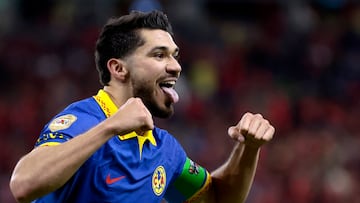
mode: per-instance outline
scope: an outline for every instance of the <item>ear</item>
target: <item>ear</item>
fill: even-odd
[[[126,80],[128,73],[128,71],[124,65],[126,63],[120,59],[112,58],[108,60],[107,65],[109,71],[111,75],[111,77],[113,77],[119,80],[124,81]]]

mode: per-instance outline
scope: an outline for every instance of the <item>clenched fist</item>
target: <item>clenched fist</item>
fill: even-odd
[[[232,126],[228,129],[228,133],[230,137],[240,142],[244,142],[245,145],[253,146],[254,147],[259,147],[272,139],[275,131],[275,128],[270,124],[268,120],[264,119],[262,115],[260,114],[245,113],[237,125],[233,126]]]
[[[127,102],[120,107],[116,113],[107,119],[107,121],[113,130],[113,133],[122,135],[130,132],[135,131],[139,134],[146,131],[154,128],[153,119],[151,114],[144,104],[140,98],[129,98]]]

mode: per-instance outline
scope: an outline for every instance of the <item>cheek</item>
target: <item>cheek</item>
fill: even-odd
[[[130,64],[131,66],[131,70],[130,77],[133,82],[134,82],[133,85],[140,85],[138,84],[149,86],[151,86],[146,88],[148,89],[152,89],[156,88],[157,84],[156,81],[160,78],[163,73],[165,69],[163,63],[150,59],[138,59],[138,61]]]
[[[136,78],[132,78],[133,91],[133,95],[136,97],[139,97],[143,99],[144,100],[151,100],[155,97],[159,96],[160,94],[161,89],[156,87],[156,86],[154,81],[147,80],[143,77],[140,77]]]
[[[138,71],[132,76],[134,80],[135,80],[139,83],[151,85],[155,85],[157,80],[158,76],[155,72],[150,69],[143,69]]]
[[[147,77],[153,79],[160,75],[165,69],[166,65],[167,64],[163,61],[157,61],[154,59],[150,59],[144,60],[140,63],[137,64],[137,70],[143,74]]]

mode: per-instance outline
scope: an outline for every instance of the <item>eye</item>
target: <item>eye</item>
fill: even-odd
[[[178,61],[180,57],[180,55],[179,54],[175,54],[174,53],[173,58]]]
[[[162,59],[165,58],[165,54],[161,52],[156,52],[158,53],[154,53],[154,57],[158,59]]]

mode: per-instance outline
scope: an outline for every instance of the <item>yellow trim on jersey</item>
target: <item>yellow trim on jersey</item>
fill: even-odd
[[[54,146],[62,144],[58,142],[47,142],[45,143],[44,143],[38,146]]]
[[[109,117],[115,113],[118,109],[118,108],[113,101],[112,101],[110,97],[104,90],[101,89],[97,92],[99,93],[95,96],[94,97],[97,102],[100,106],[104,113],[105,113],[106,117]]]
[[[207,177],[206,181],[203,186],[203,187],[187,200],[183,203],[189,203],[193,202],[202,196],[209,188],[211,184],[212,180],[210,173],[207,171],[206,170],[207,176]]]
[[[112,100],[106,91],[100,89],[97,95],[93,97],[97,102],[105,114],[107,118],[111,116],[117,112],[118,108]],[[144,143],[148,140],[149,142],[155,146],[157,145],[155,138],[154,138],[152,130],[148,130],[150,131],[146,131],[143,135],[139,135],[135,132],[133,132],[123,135],[118,135],[119,139],[121,140],[125,140],[130,139],[136,137],[138,141],[139,146],[140,160],[142,156],[142,151]]]

